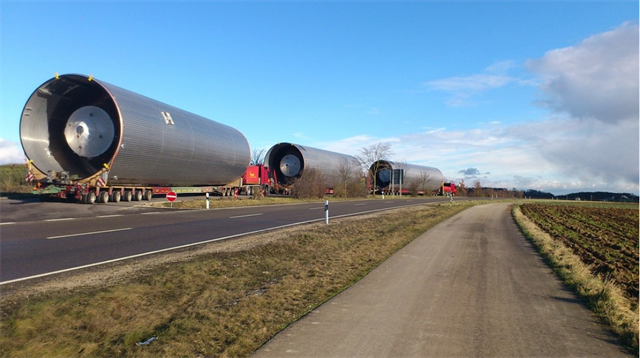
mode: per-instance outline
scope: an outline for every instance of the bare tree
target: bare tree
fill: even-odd
[[[419,187],[421,188],[424,196],[428,195],[427,192],[427,185],[429,181],[431,178],[430,174],[423,170],[424,171],[420,171],[418,178]]]
[[[382,168],[379,161],[388,159],[393,153],[391,149],[391,144],[387,142],[380,142],[371,145],[368,147],[363,147],[360,152],[356,157],[365,172],[371,177],[373,194],[375,197],[375,192],[377,184],[376,181],[376,173]]]
[[[304,175],[298,179],[292,189],[292,195],[296,198],[323,198],[326,190],[325,182],[326,182],[325,178],[321,171],[311,167],[305,169]]]
[[[476,180],[474,184],[474,196],[476,197],[485,196],[485,194],[482,188],[482,185],[480,181],[478,180]]]
[[[251,160],[250,165],[255,165],[262,164],[264,161],[266,153],[266,149],[264,148],[254,148],[252,149]]]
[[[338,163],[337,172],[339,184],[344,187],[344,197],[348,197],[348,184],[357,173],[359,164],[351,160],[342,157]]]
[[[464,182],[464,178],[463,180],[462,178],[458,184],[457,193],[458,196],[466,196],[467,194],[467,188]]]

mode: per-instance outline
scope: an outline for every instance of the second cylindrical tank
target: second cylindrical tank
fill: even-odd
[[[352,156],[335,152],[289,143],[278,143],[269,149],[265,157],[265,165],[269,167],[272,172],[277,183],[282,186],[288,186],[292,185],[303,176],[306,169],[313,168],[321,172],[326,181],[325,186],[332,187],[336,174],[343,168],[349,166],[352,168],[360,168],[356,158]]]

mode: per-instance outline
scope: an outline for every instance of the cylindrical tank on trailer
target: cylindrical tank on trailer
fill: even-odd
[[[380,160],[373,163],[370,168],[371,173],[375,176],[377,188],[382,189],[389,187],[391,184],[393,171],[397,169],[403,169],[404,175],[403,185],[406,189],[410,183],[414,182],[418,183],[420,189],[424,189],[427,191],[437,191],[443,183],[444,178],[440,170],[436,168],[424,166],[402,163],[397,163],[390,161]],[[399,189],[396,185],[395,190]]]
[[[70,178],[88,178],[100,172],[106,163],[109,167],[109,184],[177,185],[223,185],[238,179],[245,171],[251,159],[249,144],[243,134],[236,129],[93,78],[82,75],[69,74],[55,77],[47,81],[36,89],[27,101],[22,113],[20,128],[21,142],[25,153],[35,167],[42,172],[67,172]]]
[[[280,186],[289,186],[304,175],[305,168],[313,168],[320,171],[328,182],[324,183],[329,187],[333,184],[333,176],[339,172],[341,166],[348,165],[352,168],[360,168],[357,159],[353,156],[291,143],[278,143],[269,149],[265,157],[264,163],[273,173],[275,170],[275,179]]]

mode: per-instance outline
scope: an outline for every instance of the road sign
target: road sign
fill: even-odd
[[[166,194],[166,199],[170,202],[172,202],[176,200],[177,196],[178,195],[174,192],[172,191]]]

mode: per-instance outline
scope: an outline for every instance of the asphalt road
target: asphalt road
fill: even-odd
[[[280,333],[255,353],[254,358],[281,357],[620,357],[631,356],[624,353],[613,338],[594,320],[586,307],[561,284],[518,230],[505,203],[499,203],[470,208],[423,234],[357,283]]]
[[[0,205],[1,218],[0,233],[0,280],[2,284],[103,263],[125,258],[130,258],[253,233],[314,221],[324,220],[324,201],[303,204],[204,210],[172,210],[134,206],[130,203],[85,205],[65,203],[20,202],[1,200]],[[447,198],[430,198],[371,200],[340,202],[331,202],[329,212],[331,217],[361,213],[429,202],[447,201]]]

